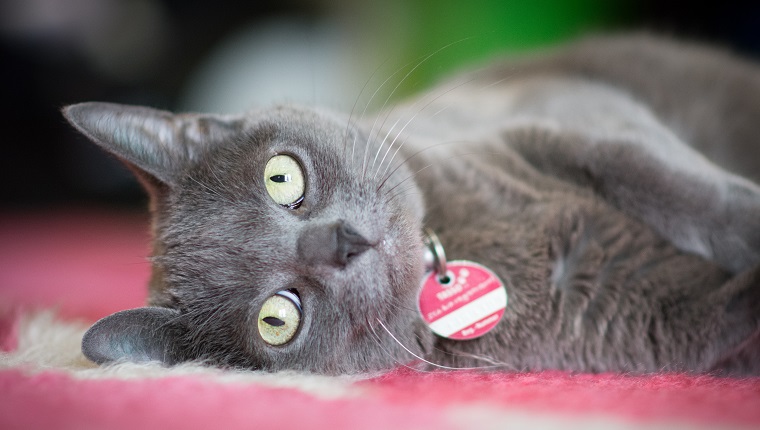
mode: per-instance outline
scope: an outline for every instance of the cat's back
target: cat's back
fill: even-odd
[[[471,140],[509,128],[534,125],[600,136],[622,135],[633,132],[650,141],[665,142],[674,138],[691,146],[722,167],[759,182],[760,145],[755,144],[760,125],[760,67],[750,61],[741,59],[726,50],[644,33],[615,36],[593,37],[523,57],[490,64],[445,82],[424,95],[393,110],[389,116],[402,124],[413,117],[405,131],[424,146],[426,140],[455,139]]]

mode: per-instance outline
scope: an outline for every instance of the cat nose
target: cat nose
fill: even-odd
[[[349,262],[372,246],[368,240],[342,219],[334,223],[306,227],[301,233],[298,239],[297,252],[300,259],[309,265],[329,265],[341,267],[345,267]]]

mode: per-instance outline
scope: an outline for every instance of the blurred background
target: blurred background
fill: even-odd
[[[235,112],[279,101],[293,101],[350,111],[367,81],[379,82],[400,67],[436,51],[392,97],[399,98],[426,87],[448,71],[495,56],[551,45],[591,32],[646,28],[724,45],[750,56],[760,56],[760,4],[704,1],[687,3],[660,1],[551,0],[539,1],[495,0],[387,0],[365,1],[339,0],[0,0],[0,120],[3,144],[0,159],[0,204],[3,210],[41,210],[64,206],[143,207],[146,198],[127,170],[67,126],[58,110],[66,104],[90,100],[149,105],[169,110]]]

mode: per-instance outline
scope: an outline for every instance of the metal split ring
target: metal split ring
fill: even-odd
[[[448,279],[447,272],[447,262],[444,249],[437,236],[430,228],[424,228],[424,243],[426,247],[425,252],[425,263],[427,269],[435,271],[438,275],[439,281],[444,282]]]

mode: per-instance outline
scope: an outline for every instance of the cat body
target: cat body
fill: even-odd
[[[213,364],[271,370],[290,369],[332,374],[380,371],[414,362],[421,367],[639,372],[674,371],[757,373],[760,368],[760,192],[756,133],[760,116],[760,68],[718,51],[642,35],[587,40],[534,58],[490,66],[463,74],[414,99],[368,118],[288,105],[238,116],[177,115],[145,108],[102,104],[73,105],[64,111],[71,122],[94,141],[126,161],[151,194],[154,240],[150,307],[121,312],[101,320],[84,336],[83,351],[95,362],[161,360],[169,364],[194,358]],[[456,341],[433,334],[420,315],[417,302],[425,272],[423,227],[436,232],[449,259],[473,261],[492,270],[504,284],[510,302],[495,329],[476,339]],[[286,343],[273,344],[262,329],[262,311],[283,290],[296,304],[298,319]],[[301,200],[269,193],[271,160],[294,160],[305,178]]]

